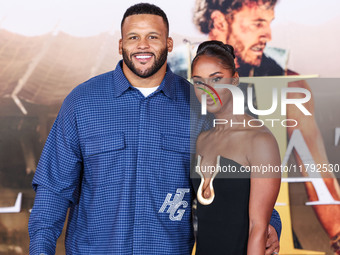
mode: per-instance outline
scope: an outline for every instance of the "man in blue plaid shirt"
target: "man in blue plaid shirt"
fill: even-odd
[[[30,245],[30,254],[54,254],[57,239],[61,234],[68,208],[70,207],[65,244],[67,254],[190,254],[194,242],[191,219],[190,152],[190,128],[189,83],[171,72],[167,64],[167,54],[173,49],[173,42],[169,35],[169,27],[166,15],[160,8],[149,4],[138,4],[129,8],[124,15],[121,26],[122,38],[119,43],[119,50],[123,57],[114,70],[91,79],[75,88],[65,99],[45,145],[33,182],[36,196],[29,223]]]

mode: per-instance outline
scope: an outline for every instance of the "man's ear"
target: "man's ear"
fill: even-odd
[[[119,54],[122,55],[122,39],[120,39],[119,42]]]
[[[167,41],[168,52],[172,52],[173,48],[173,40],[170,36],[169,38],[168,36]]]
[[[209,35],[209,39],[212,40],[216,40],[221,41],[224,43],[226,43],[226,39],[228,35],[228,24],[225,16],[221,11],[217,10],[216,10],[211,13],[211,19],[213,23],[213,28],[210,30]]]

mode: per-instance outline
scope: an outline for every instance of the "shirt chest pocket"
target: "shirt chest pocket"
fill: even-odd
[[[187,183],[189,179],[190,170],[190,137],[182,136],[178,136],[166,134],[162,134],[161,141],[161,154],[159,176],[160,180],[164,182],[169,183],[169,181],[175,185],[182,185]]]
[[[125,148],[125,140],[124,133],[122,132],[117,132],[108,135],[102,136],[95,136],[85,139],[84,149],[84,153],[85,157],[89,157],[108,152],[113,151],[121,150]]]
[[[83,149],[85,172],[90,173],[91,178],[93,182],[98,182],[111,184],[113,182],[118,182],[122,180],[122,175],[125,171],[125,150],[126,146],[124,132],[117,132],[98,136],[87,137],[89,138],[85,139]]]

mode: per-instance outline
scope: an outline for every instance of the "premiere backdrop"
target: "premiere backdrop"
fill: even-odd
[[[27,225],[35,194],[31,187],[31,182],[45,141],[63,100],[73,88],[91,77],[113,69],[121,57],[118,53],[118,41],[120,37],[120,22],[126,8],[141,1],[128,0],[124,1],[102,0],[97,1],[63,0],[56,1],[48,0],[10,1],[0,0],[0,254],[28,254],[29,239]],[[303,75],[317,75],[324,79],[307,80],[314,96],[315,112],[314,116],[321,133],[329,164],[340,164],[340,130],[339,97],[340,55],[339,44],[340,38],[340,4],[338,0],[280,0],[275,8],[275,19],[272,23],[272,41],[267,44],[266,54],[276,56],[275,52],[284,52],[276,60],[284,69],[289,68]],[[281,213],[283,228],[281,239],[281,254],[333,254],[330,248],[330,237],[324,224],[309,202],[305,183],[313,183],[315,191],[324,185],[306,179],[301,182],[284,179],[276,208]],[[195,0],[175,0],[171,1],[149,0],[148,2],[158,5],[167,13],[170,24],[170,33],[175,43],[175,50],[170,56],[172,69],[183,70],[183,76],[187,75],[187,69],[193,49],[197,42],[207,40],[208,36],[199,32],[193,23],[193,15]],[[338,227],[340,222],[339,205],[335,201],[325,201],[326,206],[331,206],[334,213],[329,217]],[[284,130],[281,146],[283,156],[289,143]],[[57,244],[57,254],[64,254],[63,234]],[[255,88],[258,101],[261,94],[261,88]],[[299,175],[289,176],[295,180]],[[334,174],[339,179],[339,172]]]

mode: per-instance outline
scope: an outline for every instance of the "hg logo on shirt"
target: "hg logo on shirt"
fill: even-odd
[[[181,221],[182,218],[185,211],[186,210],[184,210],[188,205],[187,201],[183,201],[183,199],[185,195],[185,193],[189,193],[190,189],[188,189],[178,188],[174,197],[172,201],[171,200],[172,194],[168,193],[164,201],[162,206],[159,211],[159,213],[164,213],[165,210],[167,206],[169,206],[168,210],[165,212],[170,214],[168,218],[172,221]],[[182,205],[184,209],[178,209]],[[176,213],[177,211],[177,215],[175,215]]]

